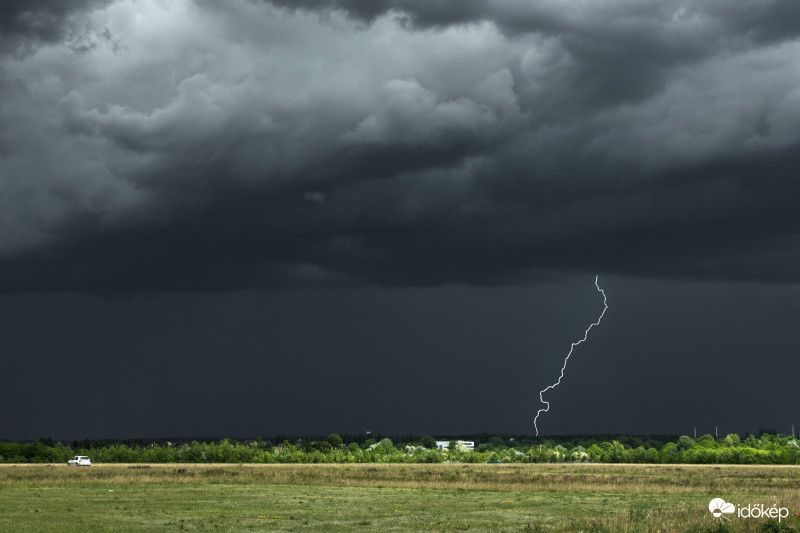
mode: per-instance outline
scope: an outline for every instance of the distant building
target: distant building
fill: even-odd
[[[436,449],[441,450],[448,449],[451,441],[436,441]],[[464,441],[458,440],[457,443],[462,445],[466,448],[470,450],[474,450],[474,441]]]

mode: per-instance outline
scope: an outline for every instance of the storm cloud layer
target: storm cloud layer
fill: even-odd
[[[297,286],[487,284],[530,282],[556,271],[613,273],[646,277],[798,282],[800,169],[800,7],[791,0],[754,3],[735,0],[698,3],[671,1],[380,0],[230,1],[83,0],[5,3],[0,21],[0,290],[5,292],[170,290],[207,291]]]

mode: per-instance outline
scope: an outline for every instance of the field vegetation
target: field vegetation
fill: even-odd
[[[800,468],[789,466],[581,464],[577,463],[533,464],[150,464],[134,463],[70,467],[63,465],[21,464],[0,466],[0,531],[38,532],[129,531],[504,531],[686,533],[789,531],[800,527],[795,513],[800,511]],[[734,517],[719,523],[708,511],[708,502],[716,496],[738,504],[778,505],[792,511],[783,521]]]

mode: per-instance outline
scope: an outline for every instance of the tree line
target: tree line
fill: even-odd
[[[276,437],[275,442],[261,439],[186,441],[135,441],[117,442],[84,440],[65,443],[46,438],[33,442],[0,442],[0,463],[62,463],[76,455],[87,455],[95,463],[428,463],[459,462],[468,463],[491,462],[527,463],[549,462],[661,463],[720,464],[797,464],[800,460],[800,442],[793,436],[764,433],[758,437],[749,434],[744,440],[737,433],[718,438],[706,434],[696,439],[686,436],[672,438],[621,436],[612,438],[592,437],[535,438],[481,435],[474,450],[467,449],[457,437],[450,438],[446,449],[436,450],[436,440],[429,436],[372,437],[331,434],[326,437],[302,438]]]

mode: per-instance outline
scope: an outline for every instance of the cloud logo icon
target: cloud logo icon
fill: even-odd
[[[710,501],[709,506],[709,510],[715,518],[720,518],[724,514],[731,514],[735,512],[735,508],[734,504],[726,502],[720,498],[715,498]]]

